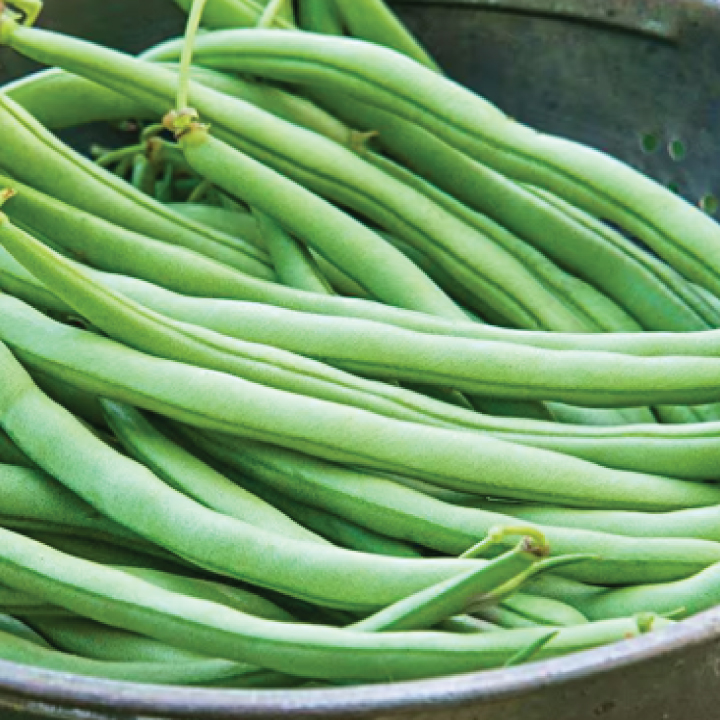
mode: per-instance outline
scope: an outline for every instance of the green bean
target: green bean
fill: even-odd
[[[211,138],[199,127],[180,141],[190,163],[198,173],[274,218],[302,240],[312,246],[379,299],[388,303],[458,318],[458,308],[431,296],[440,291],[411,263],[366,228],[284,176],[307,184],[310,188],[367,215],[378,224],[421,246],[471,290],[484,294],[488,301],[522,326],[551,327],[560,322],[567,330],[577,326],[564,306],[533,281],[526,269],[488,238],[475,231],[409,187],[386,176],[351,151],[236,100],[193,83],[193,104],[203,111],[223,138],[228,138],[251,155],[277,169],[281,175],[219,141]],[[173,98],[177,79],[174,74],[131,57],[35,30],[43,49],[33,57],[45,57],[91,78],[99,79],[92,67],[101,54],[117,79],[116,87],[150,102],[161,112]],[[398,287],[397,277],[403,277],[406,293]],[[389,288],[388,272],[395,274],[395,283]],[[106,71],[102,79],[112,86],[113,82]],[[364,249],[361,255],[353,251],[354,244]],[[429,294],[428,303],[423,302],[422,292]],[[318,216],[325,220],[318,228]],[[25,44],[22,51],[33,53]]]
[[[718,364],[711,358],[679,357],[671,359],[606,356],[602,353],[560,352],[500,343],[453,341],[440,344],[433,338],[423,335],[411,336],[398,329],[392,329],[392,339],[384,328],[375,325],[375,338],[365,335],[363,346],[342,345],[337,333],[343,330],[339,326],[332,336],[295,337],[295,349],[348,369],[387,378],[398,378],[438,385],[449,385],[460,390],[516,399],[553,400],[602,407],[673,402],[690,404],[710,401],[718,397]],[[65,281],[70,288],[75,276],[74,290],[64,292],[66,302],[71,291],[78,298],[80,270],[66,263],[50,249],[43,250],[41,245],[6,221],[2,226],[2,242],[16,255],[22,251],[25,262],[31,262],[35,273],[39,272],[44,251],[43,273],[52,269],[51,258],[58,267],[62,264],[67,268]],[[203,333],[204,341],[219,343],[220,338]],[[92,289],[85,275],[84,288],[89,295]],[[92,302],[97,302],[101,295],[95,290]],[[152,318],[159,323],[160,317],[153,313]],[[60,294],[60,286],[53,284],[53,288]],[[106,313],[113,306],[106,302]]]
[[[663,186],[605,154],[568,140],[541,134],[509,118],[484,99],[392,51],[368,43],[303,33],[283,33],[282,38],[262,30],[230,30],[209,34],[198,41],[197,63],[206,64],[209,56],[235,69],[286,81],[320,83],[327,89],[350,92],[357,98],[416,122],[452,145],[514,179],[543,187],[598,217],[609,219],[637,236],[684,275],[713,292],[720,295],[718,264],[718,228],[712,219]],[[26,52],[28,43],[9,38],[9,42]],[[34,31],[20,27],[17,33],[23,38]]]
[[[505,667],[512,667],[529,662],[551,641],[557,636],[558,631],[551,631],[545,636],[529,644],[528,647],[520,651],[505,663]]]
[[[204,428],[286,445],[321,457],[414,476],[447,487],[479,493],[584,506],[645,510],[665,510],[719,504],[719,488],[660,477],[612,470],[544,450],[515,445],[479,434],[403,422],[351,407],[269,388],[226,374],[145,355],[107,339],[54,322],[15,299],[0,294],[0,339],[7,341],[24,362],[66,380],[83,389]],[[338,436],[338,426],[349,430]]]
[[[250,213],[233,211],[222,208],[186,202],[171,204],[172,209],[181,214],[185,214],[198,222],[203,222],[230,235],[236,235],[243,238],[262,249],[266,250],[263,238],[255,219]],[[319,265],[322,276],[328,278],[334,288],[339,292],[346,295],[368,299],[367,293],[352,280],[316,253],[310,252],[314,260]]]
[[[258,668],[229,661],[199,658],[176,663],[158,662],[122,662],[100,661],[81,657],[39,646],[35,643],[4,632],[0,632],[0,658],[6,661],[68,673],[130,682],[174,685],[202,685],[215,679],[230,678],[256,672]]]
[[[423,421],[423,415],[402,406],[412,404],[413,398],[403,401],[403,394],[398,398],[384,386],[355,379],[347,374],[332,370],[310,360],[276,350],[256,345],[248,345],[196,327],[181,325],[95,284],[89,276],[21,231],[14,231],[8,224],[6,240],[9,248],[14,238],[29,251],[23,254],[18,245],[13,252],[33,268],[34,274],[49,283],[66,300],[72,295],[71,306],[95,319],[104,330],[128,343],[157,354],[227,372],[271,386],[293,391],[301,390],[310,395],[348,403],[405,419]],[[123,327],[140,328],[154,326],[154,332],[125,333]],[[367,391],[360,397],[357,390]],[[367,393],[380,397],[368,398]],[[170,341],[162,344],[163,337]],[[387,399],[392,403],[388,408]]]
[[[556,575],[535,575],[527,581],[526,586],[527,590],[541,597],[557,600],[578,609],[590,599],[605,592],[607,588],[596,585],[589,585],[573,579]]]
[[[684,618],[715,607],[720,600],[720,565],[716,564],[687,579],[670,583],[634,586],[625,588],[609,589],[575,601],[577,606],[591,619],[614,617],[627,610],[631,612],[658,612]]]
[[[323,543],[321,538],[292,521],[288,516],[249,492],[243,489],[161,433],[143,414],[131,407],[108,400],[100,400],[101,405],[109,425],[131,456],[152,470],[155,474],[174,488],[213,510],[261,528],[290,538]]]
[[[482,621],[491,623],[505,630],[535,629],[539,629],[546,626],[502,606],[491,606],[480,610],[476,612],[478,619]]]
[[[571,627],[587,623],[588,619],[581,612],[569,605],[555,599],[543,598],[517,593],[504,600],[502,608],[510,610],[532,622],[542,625],[550,625],[560,627]]]
[[[208,27],[247,26],[255,26],[262,14],[264,3],[256,0],[209,0],[203,14],[203,24]],[[285,18],[281,16],[276,19],[275,23],[279,28],[289,29],[294,26]],[[176,4],[185,12],[189,12],[192,5],[192,0],[175,0]]]
[[[247,590],[216,581],[190,577],[143,566],[114,566],[119,569],[155,586],[190,597],[209,601],[238,610],[253,616],[281,622],[292,622],[296,619],[288,612],[266,598]]]
[[[590,285],[567,273],[530,245],[489,218],[473,210],[396,163],[366,149],[362,155],[389,174],[414,188],[469,225],[492,238],[528,268],[541,284],[548,286],[558,297],[582,318],[588,331],[631,332],[641,329],[640,325],[621,307]],[[398,241],[389,238],[394,244]]]
[[[315,505],[346,519],[392,537],[432,548],[450,555],[457,555],[492,528],[513,523],[512,516],[492,509],[459,507],[449,504],[375,473],[357,471],[277,447],[216,435],[212,436],[179,426],[175,426],[182,435],[210,456],[302,503]],[[537,527],[548,539],[555,554],[584,553],[597,556],[594,560],[562,569],[563,573],[592,582],[611,584],[643,582],[642,578],[677,579],[715,562],[718,550],[714,543],[648,538],[642,542],[626,537],[579,528],[570,530],[541,523]],[[715,509],[708,509],[709,517]]]
[[[464,634],[483,632],[498,632],[504,629],[493,623],[467,615],[447,619],[439,625],[440,629],[450,632],[455,632]]]
[[[133,160],[133,165],[131,181],[132,185],[142,192],[148,195],[154,196],[154,191],[156,179],[155,170],[145,155],[141,154],[137,154]]]
[[[345,35],[344,30],[336,4],[331,0],[301,0],[299,10],[299,20],[301,28],[307,31],[332,35]],[[246,24],[235,23],[231,25],[222,25],[216,26],[221,28],[236,27],[250,27]]]
[[[172,244],[188,247],[208,255],[214,255],[222,262],[262,277],[272,277],[262,255],[249,244],[242,253],[238,251],[236,238],[229,242],[219,233],[181,217],[73,151],[50,133],[8,97],[0,93],[0,114],[3,118],[4,138],[0,152],[0,167],[8,169],[22,180],[55,194],[58,198],[93,212],[102,213],[110,221]],[[57,181],[58,177],[64,178],[62,184]]]
[[[9,465],[0,465],[0,486],[2,498],[0,505],[0,524],[6,527],[40,529],[50,531],[67,530],[90,537],[108,538],[112,542],[121,543],[144,550],[148,544],[135,534],[101,516],[92,507],[41,471]]]
[[[29,622],[53,642],[56,649],[69,653],[92,659],[114,662],[135,662],[178,663],[202,660],[203,656],[176,648],[142,636],[105,625],[77,616],[69,616],[64,618],[31,617]]]
[[[541,630],[465,635],[432,632],[394,633],[360,633],[326,627],[279,623],[260,619],[220,606],[155,588],[116,570],[94,565],[63,555],[21,536],[0,529],[0,560],[4,579],[15,586],[20,585],[40,596],[49,597],[78,614],[151,637],[187,650],[215,655],[239,662],[248,662],[274,670],[311,678],[398,680],[471,671],[502,664],[546,631]],[[649,625],[632,619],[591,624],[561,630],[558,635],[542,652],[543,658],[595,646],[646,631]],[[649,627],[663,627],[664,621],[658,617]]]
[[[57,130],[86,124],[90,122],[119,120],[131,117],[141,120],[156,120],[157,113],[125,95],[70,73],[54,68],[29,75],[4,86],[2,90],[46,127]],[[305,98],[266,84],[262,84],[204,68],[192,67],[191,76],[198,81],[230,96],[244,99],[285,119],[313,130],[344,144],[349,142],[350,130],[343,124]],[[177,72],[177,65],[162,63],[163,67]]]
[[[147,567],[171,573],[180,572],[190,573],[201,572],[182,559],[175,556],[159,547],[148,544],[142,547],[129,548],[126,543],[114,545],[107,537],[103,540],[83,538],[77,535],[60,534],[49,531],[23,529],[23,534],[43,544],[80,558],[103,564],[125,567]]]
[[[273,219],[258,210],[254,214],[273,263],[279,281],[287,286],[321,294],[333,294],[332,288],[323,276],[308,249],[301,243],[291,236],[277,223]]]
[[[502,585],[524,574],[538,562],[545,549],[534,544],[527,537],[514,549],[489,562],[487,566],[433,586],[400,601],[350,626],[354,631],[377,632],[422,630],[433,627],[448,618],[467,611],[468,607],[479,601]]]
[[[714,423],[683,427],[665,426],[639,426],[634,428],[588,427],[521,421],[463,412],[446,404],[429,403],[416,394],[410,396],[384,385],[384,391],[425,414],[414,418],[425,423],[448,423],[477,429],[520,443],[565,453],[615,468],[697,479],[707,479],[716,476],[714,457],[720,431]],[[281,310],[263,305],[184,297],[165,291],[158,287],[116,275],[95,273],[91,276],[110,288],[170,317],[213,329],[226,335],[298,351],[307,355],[309,342],[324,336],[328,340],[345,337],[344,346],[359,348],[362,342],[375,341],[392,347],[402,337],[412,340],[416,337],[397,332],[395,327],[381,327],[347,318],[339,323],[331,316],[320,316]],[[10,256],[0,249],[0,284],[11,292],[14,285],[21,284],[31,290],[25,295],[50,294]],[[401,314],[396,317],[420,318],[419,327],[424,329],[424,317],[432,324],[435,320],[428,316]],[[442,338],[443,347],[453,347],[453,335]],[[421,358],[423,350],[410,347],[408,352]],[[503,334],[501,339],[513,339],[513,335]],[[497,329],[473,324],[492,332]],[[492,405],[488,411],[499,412]],[[367,303],[362,307],[374,307]]]
[[[30,621],[54,642],[56,647],[60,650],[92,659],[111,662],[170,663],[186,663],[207,660],[207,657],[181,650],[169,645],[142,636],[78,617],[56,618],[39,617],[33,616]],[[240,687],[256,687],[261,674],[268,676],[268,680],[279,681],[278,685],[285,686],[281,678],[276,674],[258,669],[254,672],[248,668],[235,678],[231,678],[227,686]],[[216,686],[216,680],[202,683]]]
[[[391,602],[408,593],[473,567],[473,561],[403,559],[363,554],[303,541],[288,543],[284,538],[207,509],[167,486],[142,465],[120,455],[96,439],[63,409],[50,401],[35,388],[8,351],[4,349],[3,359],[7,372],[0,422],[11,437],[29,456],[102,513],[200,567],[331,606],[364,609],[371,609]],[[46,428],[41,436],[31,430],[28,412]],[[345,582],[348,572],[356,579],[351,588]],[[121,372],[126,375],[132,371],[123,363]],[[61,434],[63,453],[57,453]],[[205,408],[210,395],[203,393]],[[245,405],[243,412],[253,413]]]
[[[251,290],[256,283],[261,294],[266,287],[271,295],[274,284],[263,282],[242,274],[223,264],[194,252],[123,229],[88,213],[84,213],[8,178],[2,179],[20,192],[9,210],[16,222],[24,223],[32,228],[33,233],[49,234],[57,244],[73,255],[110,272],[126,272],[142,278],[163,282],[174,289],[203,296],[212,296],[214,292],[226,297],[240,296],[245,297],[247,293],[243,289],[247,284]],[[55,309],[61,309],[57,301],[41,299]]]
[[[298,522],[302,526],[328,540],[334,544],[348,549],[396,557],[419,558],[423,555],[414,547],[408,543],[382,535],[352,522],[312,506],[296,501],[266,485],[259,483],[228,470],[227,475],[236,481],[240,486],[253,493]]]
[[[40,389],[52,399],[95,428],[102,429],[107,429],[107,425],[100,402],[97,396],[83,391],[74,386],[46,373],[36,370],[31,370],[31,376]]]
[[[685,331],[702,329],[715,324],[717,315],[689,289],[686,282],[667,265],[637,248],[620,234],[570,205],[531,186],[521,186],[456,150],[415,124],[349,97],[332,94],[313,88],[313,95],[326,106],[366,128],[380,131],[379,139],[382,145],[410,167],[468,206],[487,214],[583,279],[596,285],[627,310],[648,329]],[[395,167],[376,153],[366,152],[364,157],[386,169]]]
[[[190,326],[181,326],[154,313],[139,315],[143,309],[129,300],[105,291],[79,268],[70,266],[62,259],[33,241],[29,236],[21,237],[15,232],[19,241],[33,247],[35,275],[43,277],[61,296],[68,298],[68,291],[75,297],[74,308],[96,319],[100,327],[131,345],[139,345],[157,355],[170,357],[227,372],[271,386],[294,391],[300,390],[313,396],[344,402],[398,418],[443,425],[442,416],[447,414],[443,404],[433,403],[425,411],[423,406],[429,404],[416,396],[358,379],[322,366],[300,357],[256,346],[245,345]],[[133,325],[154,323],[157,332],[131,336],[126,332],[117,332],[129,322]],[[158,342],[169,333],[176,337],[162,347]],[[80,297],[89,293],[94,296],[89,304]],[[58,273],[64,266],[67,271],[63,280]],[[138,337],[148,338],[149,344],[137,341]],[[427,416],[428,411],[439,416],[438,420]],[[105,311],[101,317],[96,313],[104,305]],[[474,421],[476,413],[472,412],[467,417]],[[452,423],[452,412],[447,420]],[[80,293],[72,291],[73,285]],[[227,357],[228,352],[236,357]]]
[[[649,513],[589,511],[530,505],[481,502],[481,506],[509,516],[546,525],[569,528],[579,528],[632,537],[692,538],[715,541],[720,541],[720,507],[710,507],[699,510],[682,510],[669,513]]]
[[[222,208],[187,202],[182,203],[173,203],[169,206],[175,211],[192,218],[197,221],[213,226],[229,235],[242,237],[258,247],[265,249],[264,240],[253,215],[229,210]]]
[[[368,0],[360,5],[352,0],[332,0],[338,9],[339,14],[350,35],[394,49],[435,71],[439,71],[438,66],[428,53],[412,35],[404,25],[383,0]]]
[[[51,648],[46,640],[26,624],[17,618],[12,616],[4,614],[0,616],[0,632],[12,635],[45,648]]]

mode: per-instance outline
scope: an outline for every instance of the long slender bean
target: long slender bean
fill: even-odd
[[[198,40],[196,59],[200,64],[217,64],[218,59],[225,67],[288,81],[315,84],[322,82],[325,88],[349,92],[365,102],[389,110],[423,126],[442,139],[514,179],[541,186],[601,218],[612,220],[640,238],[683,274],[714,293],[720,295],[720,255],[717,226],[712,219],[663,186],[608,155],[570,141],[542,134],[509,118],[484,99],[391,50],[349,39],[302,33],[283,33],[282,38],[262,30],[230,30],[215,32]],[[8,41],[24,52],[30,50],[26,37],[34,30],[20,27]]]
[[[409,31],[383,0],[367,0],[361,6],[353,0],[332,0],[338,9],[340,16],[350,35],[394,49],[424,65],[432,70],[439,71],[438,66],[429,54],[412,35]]]
[[[289,543],[283,538],[207,509],[167,486],[143,466],[117,453],[99,441],[65,411],[37,391],[9,352],[3,348],[3,364],[7,373],[0,422],[11,437],[33,459],[104,514],[156,543],[207,569],[332,606],[355,608],[374,608],[393,601],[412,591],[471,568],[475,561],[401,559],[350,552],[327,546],[299,541]],[[40,421],[45,431],[40,437],[31,428]],[[353,587],[348,587],[346,577],[354,577]],[[126,375],[130,369],[123,364],[122,371]]]
[[[0,529],[0,560],[4,578],[15,586],[20,585],[42,597],[50,597],[67,608],[85,616],[149,636],[191,651],[216,655],[306,677],[395,680],[470,671],[500,665],[547,631],[541,630],[465,635],[446,633],[359,633],[327,627],[277,623],[252,617],[217,605],[160,590],[116,570],[92,565],[51,550],[20,536]],[[649,628],[633,619],[591,624],[564,629],[542,650],[541,657],[570,652],[638,634]],[[649,626],[661,628],[665,623],[659,618]]]
[[[716,564],[687,579],[666,584],[639,585],[623,588],[611,589],[596,593],[584,598],[576,598],[575,603],[590,619],[616,617],[623,612],[656,612],[673,615],[673,617],[684,618],[712,608],[720,602],[720,565]]]
[[[86,390],[205,428],[277,443],[322,457],[415,476],[447,487],[486,494],[573,504],[643,510],[666,510],[720,503],[720,488],[630,472],[614,471],[552,452],[507,443],[478,434],[402,422],[357,409],[260,386],[229,375],[145,355],[107,339],[53,322],[15,299],[0,294],[0,336],[27,363],[65,379]],[[337,427],[348,428],[338,435]],[[207,397],[215,398],[208,406]]]
[[[236,151],[198,131],[183,138],[182,147],[195,170],[229,192],[270,215],[377,296],[388,303],[458,317],[456,308],[422,303],[422,287],[430,295],[427,278],[393,249],[378,241],[377,236],[345,216],[338,215],[333,207],[284,178],[285,174],[336,201],[364,213],[383,226],[422,247],[454,273],[458,281],[483,294],[496,308],[522,326],[554,328],[554,323],[568,323],[566,330],[576,326],[561,304],[534,282],[524,267],[491,241],[407,186],[383,174],[349,150],[318,135],[293,126],[246,103],[195,84],[191,87],[193,102],[224,138],[234,139],[243,152]],[[109,70],[117,74],[117,87],[153,104],[161,113],[174,98],[177,76],[163,69],[121,54],[35,30],[42,47],[36,59],[42,57],[91,78],[99,79],[93,67],[102,54]],[[400,293],[398,275],[410,285],[417,285],[413,293]],[[277,169],[281,175],[259,164],[245,152]],[[394,288],[388,287],[387,272],[396,272]],[[352,252],[351,241],[364,248],[362,255]],[[106,71],[102,79],[112,86],[113,82]],[[322,228],[317,228],[317,217],[325,219]],[[343,234],[343,242],[338,243],[338,233]]]
[[[374,473],[357,471],[276,447],[216,435],[211,437],[185,428],[179,428],[185,437],[211,456],[264,484],[275,488],[300,502],[317,505],[342,517],[393,537],[430,547],[451,555],[457,555],[493,527],[512,524],[512,513],[504,514],[500,510],[454,506]],[[643,577],[674,579],[685,577],[699,567],[713,562],[719,550],[713,543],[699,543],[649,537],[642,542],[622,536],[576,528],[572,530],[539,523],[537,527],[548,539],[555,554],[585,553],[596,556],[595,560],[563,568],[562,573],[590,582],[610,584],[641,582]],[[708,522],[712,522],[714,508],[707,508]]]
[[[504,584],[525,573],[539,562],[543,549],[533,544],[532,540],[525,539],[514,549],[489,562],[486,566],[417,593],[351,626],[355,631],[376,632],[420,630],[433,627],[449,617],[465,612],[467,608]]]
[[[0,632],[0,658],[20,664],[80,675],[140,683],[155,683],[171,685],[202,685],[213,680],[233,678],[249,673],[256,673],[258,668],[229,661],[198,658],[175,663],[159,662],[120,662],[102,661],[85,658],[42,647],[34,643],[5,632]]]
[[[132,229],[172,244],[188,247],[207,255],[214,255],[223,263],[262,277],[271,278],[272,274],[266,264],[262,253],[248,243],[240,253],[236,238],[228,240],[221,234],[180,216],[145,195],[67,147],[8,97],[0,92],[0,113],[3,119],[4,141],[0,150],[0,167],[8,169],[22,180],[54,194],[60,199],[95,213],[101,213],[110,221],[124,227],[131,225]]]
[[[715,422],[685,426],[590,427],[494,417],[465,412],[446,403],[440,404],[383,385],[384,393],[423,413],[414,419],[427,423],[447,423],[476,429],[519,443],[561,452],[611,467],[693,479],[709,479],[718,475],[713,456],[720,443],[720,427]],[[307,353],[310,339],[324,336],[329,339],[346,337],[345,347],[360,347],[360,338],[369,341],[375,337],[391,346],[400,339],[394,335],[394,327],[383,327],[383,333],[376,333],[377,326],[348,318],[339,323],[335,317],[285,311],[260,304],[184,297],[143,282],[113,274],[95,273],[91,276],[110,288],[170,317],[213,329],[227,335]],[[48,291],[6,252],[0,248],[0,285],[12,293],[12,286],[21,283],[30,290],[25,295],[40,297]],[[406,318],[418,319],[417,329],[430,331],[435,320],[431,317],[399,311],[403,324]],[[539,345],[551,345],[559,335],[520,333],[522,337],[533,336]],[[493,339],[496,328],[474,324],[457,326],[471,330],[485,328]],[[712,332],[702,334],[687,334],[688,338],[711,338]],[[516,334],[500,333],[498,339],[513,340]],[[452,336],[445,335],[441,341],[452,346]],[[453,325],[443,325],[439,327],[452,332]],[[640,334],[620,337],[644,339]],[[363,307],[376,307],[367,302]],[[392,333],[383,341],[383,334]],[[663,334],[671,340],[676,336]],[[609,336],[581,336],[588,338]]]
[[[128,452],[174,488],[203,504],[210,509],[272,532],[295,539],[323,543],[321,538],[294,522],[285,514],[251,493],[244,490],[161,433],[142,413],[126,405],[107,400],[100,400],[102,407],[109,424]]]

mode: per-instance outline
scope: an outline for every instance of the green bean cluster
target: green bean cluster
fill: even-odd
[[[175,0],[189,16],[186,34],[134,56],[34,26],[41,0],[0,5],[0,44],[48,67],[0,90],[0,659],[79,675],[131,682],[258,690],[402,681],[506,667],[572,653],[654,632],[720,603],[720,228],[699,209],[615,159],[574,142],[536,132],[451,80],[382,0]],[[54,132],[107,122],[128,139],[118,147],[69,147]]]

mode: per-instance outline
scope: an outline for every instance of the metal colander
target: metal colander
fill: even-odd
[[[720,3],[713,0],[396,0],[395,5],[408,24],[425,42],[450,76],[486,96],[515,118],[543,130],[576,139],[620,157],[714,214],[720,197]],[[15,720],[43,717],[95,720],[190,718],[197,720],[228,718],[362,718],[424,720],[715,720],[720,715],[720,608],[680,624],[669,631],[556,660],[505,670],[428,681],[332,690],[263,692],[217,691],[140,686],[77,678],[0,662],[0,719]],[[40,24],[134,52],[181,31],[184,20],[170,0],[48,0]],[[5,50],[0,53],[0,82],[28,72],[33,66]]]

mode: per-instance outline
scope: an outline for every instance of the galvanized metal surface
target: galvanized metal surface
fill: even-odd
[[[597,146],[621,157],[695,201],[720,196],[720,5],[703,0],[398,0],[397,6],[410,26],[423,38],[451,76],[483,93],[520,121]],[[359,718],[433,720],[712,720],[720,717],[720,610],[715,610],[661,633],[550,662],[506,670],[429,681],[327,691],[233,692],[135,686],[79,679],[0,662],[0,719],[12,720],[47,717],[94,720],[192,718]],[[92,0],[47,0],[43,25],[134,51],[180,31],[183,20],[169,0],[128,0],[124,3]],[[5,51],[0,52],[0,80],[27,72],[29,66]]]

